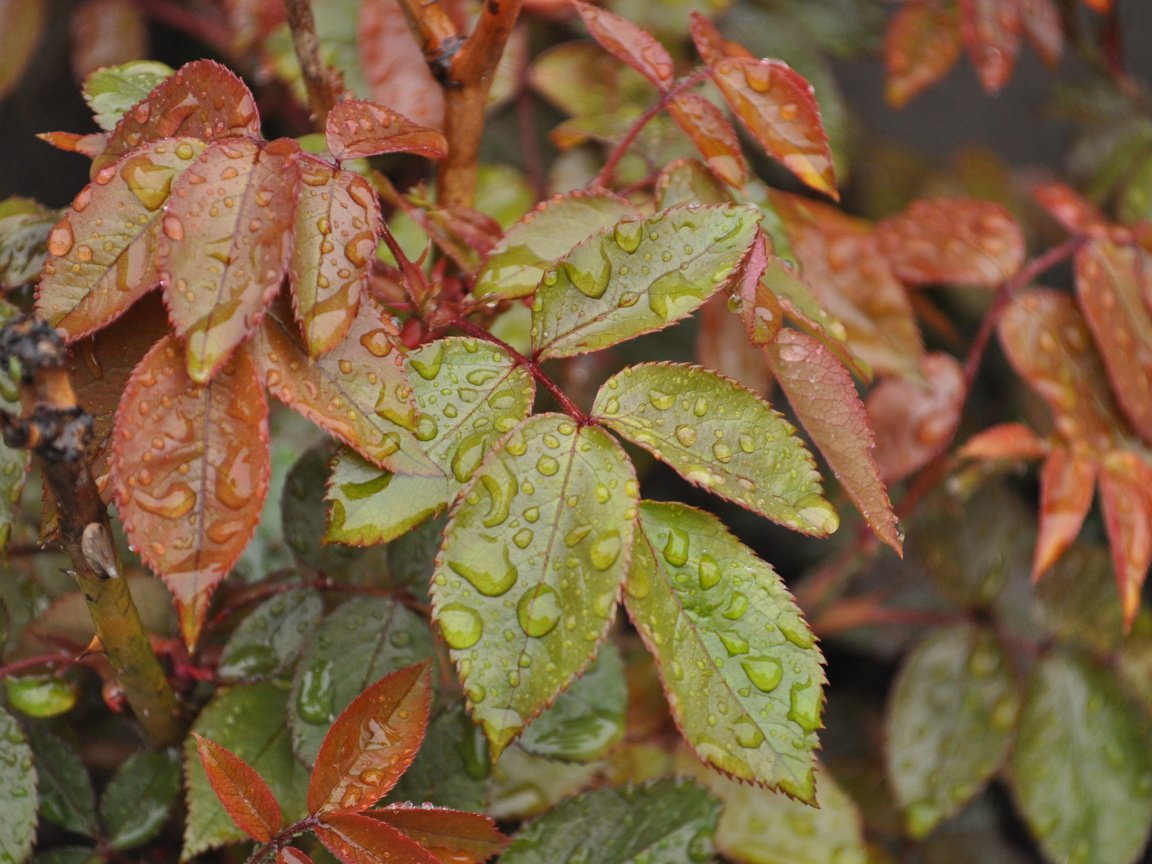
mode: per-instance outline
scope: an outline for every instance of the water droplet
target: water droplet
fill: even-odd
[[[696,443],[697,439],[697,432],[695,427],[685,424],[681,424],[675,428],[674,433],[677,440],[685,447],[690,447]]]
[[[703,554],[700,558],[698,568],[700,587],[705,590],[712,588],[721,580],[722,572],[718,562],[711,556],[707,554]]]
[[[669,531],[663,551],[663,556],[670,565],[679,567],[687,563],[690,543],[688,534],[679,528],[673,528]]]
[[[446,643],[453,649],[462,650],[472,647],[480,640],[483,632],[483,622],[477,611],[459,603],[449,603],[439,610],[437,618]]]
[[[753,437],[745,433],[741,433],[738,438],[738,445],[741,451],[748,454],[754,453],[755,445]]]
[[[297,697],[297,716],[307,722],[315,724],[325,724],[331,721],[333,713],[333,703],[335,687],[332,675],[332,661],[324,659],[314,662],[304,671]]]
[[[184,227],[180,218],[173,214],[169,213],[164,215],[162,222],[162,230],[165,236],[174,241],[178,241],[184,239]]]
[[[451,459],[450,468],[455,479],[461,483],[467,482],[475,473],[483,459],[488,441],[487,437],[482,433],[473,433],[461,439],[456,448]],[[486,475],[485,480],[494,479]]]
[[[552,457],[545,455],[539,458],[536,466],[538,471],[545,476],[553,476],[559,471],[559,463]]]
[[[839,528],[839,517],[830,504],[818,496],[810,496],[799,502],[797,515],[801,522],[810,530],[822,535],[834,533]]]
[[[703,397],[697,397],[693,405],[693,413],[698,417],[704,417],[708,411],[708,401]]]
[[[718,441],[713,444],[712,450],[714,457],[720,462],[725,464],[730,462],[733,456],[731,448],[723,442]]]
[[[161,495],[155,497],[137,488],[132,498],[136,505],[148,512],[166,519],[174,520],[186,515],[194,508],[197,500],[196,492],[189,486],[183,483],[175,483]]]
[[[525,528],[516,532],[513,536],[513,541],[516,546],[521,549],[526,549],[532,542],[534,535],[532,530]]]
[[[802,682],[797,682],[792,685],[790,692],[790,706],[788,718],[792,720],[806,732],[815,732],[819,727],[820,723],[819,718],[821,698],[821,689],[809,680]]]
[[[644,225],[643,220],[624,221],[617,224],[613,232],[613,238],[618,246],[629,254],[635,253],[638,248],[643,237]]]
[[[791,643],[797,647],[803,649],[811,648],[815,642],[812,632],[800,618],[793,618],[785,614],[776,621],[776,625],[784,637]]]
[[[47,242],[48,253],[58,257],[65,255],[71,250],[74,242],[73,230],[69,221],[65,219],[52,228],[48,235]]]
[[[622,549],[622,541],[619,531],[615,529],[610,529],[600,533],[589,549],[589,558],[594,567],[602,571],[609,569],[617,560]]]
[[[783,675],[783,666],[779,660],[769,657],[753,657],[741,661],[741,665],[749,680],[758,689],[766,693],[772,692],[781,682]]]
[[[745,718],[734,724],[734,735],[738,744],[743,747],[749,749],[755,749],[765,742],[765,736],[761,729],[749,718]]]
[[[551,586],[544,584],[532,590],[527,591],[521,598],[517,606],[517,616],[521,627],[528,636],[537,638],[545,636],[555,628],[561,616],[561,609],[556,591]]]
[[[722,614],[726,618],[730,620],[738,620],[743,617],[749,605],[749,601],[747,596],[741,592],[735,590],[730,597]]]
[[[672,407],[675,402],[675,396],[653,389],[649,391],[648,395],[649,401],[654,407],[660,410],[666,410]]]
[[[518,570],[511,562],[506,548],[504,554],[505,566],[502,573],[495,573],[461,562],[451,561],[447,564],[453,571],[464,578],[481,593],[487,596],[500,596],[507,592],[516,582],[518,578]]]
[[[749,652],[749,643],[744,637],[735,632],[721,631],[718,635],[719,638],[729,656],[737,656]]]

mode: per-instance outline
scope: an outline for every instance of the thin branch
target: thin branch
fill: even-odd
[[[320,47],[310,0],[283,0],[296,54],[300,65],[314,125],[323,131],[328,113],[335,103],[335,95],[327,69],[320,55]]]
[[[397,0],[410,28],[419,38],[421,50],[428,65],[437,79],[443,82],[444,75],[448,72],[452,58],[459,49],[462,39],[449,15],[439,0]]]

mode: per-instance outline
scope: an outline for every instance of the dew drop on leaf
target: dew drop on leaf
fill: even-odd
[[[73,230],[69,221],[65,219],[56,225],[49,233],[47,240],[47,248],[50,254],[58,257],[63,256],[71,250],[74,240]]]
[[[651,404],[656,408],[660,410],[666,410],[672,407],[675,402],[675,396],[653,389],[649,391],[648,397]]]
[[[592,544],[589,550],[589,558],[594,567],[602,571],[606,570],[612,566],[618,558],[622,547],[622,541],[619,531],[614,528],[601,533]]]
[[[462,604],[452,603],[440,609],[437,616],[443,637],[450,648],[461,650],[473,647],[480,639],[483,632],[483,622],[476,611]]]
[[[506,571],[502,574],[494,574],[471,566],[462,562],[448,562],[448,566],[456,573],[464,578],[481,593],[487,596],[500,596],[507,592],[515,583],[518,577],[518,570],[512,565],[505,552]]]
[[[313,724],[323,724],[331,721],[333,714],[334,682],[332,675],[332,663],[328,660],[321,660],[305,670],[301,680],[301,684],[297,697],[297,713],[300,718]]]
[[[815,732],[819,727],[819,715],[821,692],[819,687],[814,686],[813,681],[796,682],[792,685],[790,693],[790,708],[787,716],[807,732]]]
[[[720,581],[722,574],[718,562],[710,555],[704,554],[701,555],[698,567],[700,587],[705,590],[712,588]]]
[[[551,586],[545,584],[524,593],[517,606],[517,615],[519,623],[525,634],[531,637],[543,637],[552,631],[560,619],[561,611],[556,592]]]
[[[750,682],[763,692],[768,693],[773,691],[781,682],[783,675],[783,666],[779,660],[769,657],[753,657],[741,661],[741,665]]]
[[[680,443],[686,447],[691,447],[697,442],[697,432],[694,426],[686,424],[681,424],[676,427],[674,431],[675,436]]]
[[[663,552],[663,556],[670,565],[678,567],[687,563],[689,551],[689,538],[687,533],[677,528],[670,528]]]

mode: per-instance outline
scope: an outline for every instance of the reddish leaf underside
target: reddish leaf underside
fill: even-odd
[[[307,809],[314,814],[355,813],[368,809],[392,788],[411,763],[424,737],[431,705],[431,687],[428,663],[424,662],[391,673],[367,688],[336,719],[321,746],[309,784]]]
[[[964,44],[984,89],[990,93],[997,93],[1011,77],[1019,50],[1021,25],[1019,8],[1016,0],[958,0],[961,17],[961,33]]]
[[[447,154],[447,143],[440,131],[417,124],[386,106],[362,100],[349,100],[336,104],[329,113],[326,122],[326,135],[329,151],[338,160],[401,152],[412,153],[434,159],[441,158]]]
[[[674,61],[662,44],[649,33],[634,23],[597,6],[577,0],[573,4],[580,14],[594,39],[606,50],[618,59],[635,69],[663,91],[668,91],[675,79]]]
[[[896,517],[873,454],[875,439],[868,417],[851,376],[839,361],[822,345],[814,339],[797,331],[784,329],[766,350],[772,369],[797,416],[876,535],[898,554],[902,554],[902,543]]]
[[[1098,470],[1096,460],[1063,447],[1054,447],[1043,466],[1040,477],[1039,525],[1032,566],[1032,581],[1038,581],[1075,541],[1091,506]]]
[[[444,861],[453,864],[480,864],[502,851],[508,843],[508,839],[498,830],[490,817],[480,814],[447,809],[391,805],[385,808],[371,811],[369,815],[394,827]]]
[[[207,386],[198,385],[186,376],[183,353],[175,338],[167,335],[145,356],[127,383],[113,432],[112,485],[127,535],[147,565],[164,579],[175,599],[184,640],[191,646],[196,642],[212,591],[237,561],[258,523],[270,475],[266,403],[260,383],[245,353],[237,353]]]
[[[324,846],[344,864],[446,864],[443,860],[388,824],[362,815],[344,814],[327,817],[313,830]]]
[[[1040,459],[1047,456],[1050,449],[1048,443],[1027,426],[1019,423],[1006,423],[984,430],[970,438],[960,450],[960,455],[965,458],[990,460],[1001,459]]]
[[[282,815],[279,805],[273,793],[259,773],[240,757],[218,744],[193,732],[196,743],[197,752],[209,782],[221,804],[239,828],[258,842],[269,842],[282,825]]]
[[[908,0],[896,13],[886,31],[884,47],[884,61],[887,72],[886,99],[894,107],[901,107],[921,92],[938,81],[952,68],[960,54],[961,44],[959,20],[955,7],[935,0]]]
[[[811,85],[782,61],[729,57],[711,67],[712,78],[737,117],[767,153],[781,162],[807,185],[838,200],[834,167],[828,140]]]
[[[1104,460],[1099,480],[1103,514],[1112,554],[1114,572],[1124,615],[1125,627],[1130,628],[1140,607],[1142,589],[1152,558],[1152,469],[1139,454],[1131,452],[1115,452]]]
[[[683,93],[671,100],[667,107],[668,113],[688,136],[717,177],[732,186],[742,186],[746,179],[746,166],[737,134],[722,112],[712,102],[694,93]]]

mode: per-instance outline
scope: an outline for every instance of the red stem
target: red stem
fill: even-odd
[[[32,656],[20,659],[4,666],[0,667],[0,680],[28,669],[43,666],[55,667],[57,664],[67,666],[83,663],[84,657],[78,657],[65,653],[55,653]]]

